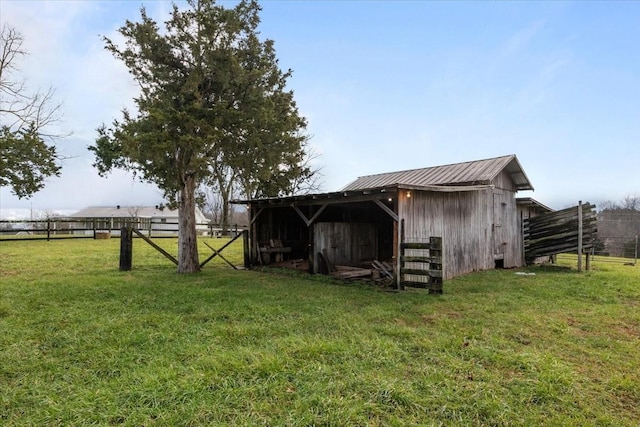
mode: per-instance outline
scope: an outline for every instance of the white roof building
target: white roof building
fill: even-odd
[[[178,218],[178,210],[165,207],[160,205],[152,206],[124,206],[118,205],[116,206],[94,206],[85,208],[71,215],[70,218],[98,218],[102,219],[109,218],[115,218],[132,219],[136,218],[145,219],[150,219],[154,222],[177,222]],[[207,224],[209,221],[199,208],[196,207],[196,224]],[[161,221],[163,219],[166,221]]]

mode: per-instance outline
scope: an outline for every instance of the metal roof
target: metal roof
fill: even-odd
[[[528,206],[536,207],[537,208],[545,212],[554,212],[555,210],[530,197],[525,197],[523,198],[516,198],[516,201],[517,205]]]
[[[343,188],[342,191],[348,191],[397,185],[414,185],[419,186],[442,185],[450,186],[467,185],[487,185],[504,170],[509,174],[518,190],[534,190],[515,155],[509,155],[494,158],[425,168],[379,174],[360,177]]]

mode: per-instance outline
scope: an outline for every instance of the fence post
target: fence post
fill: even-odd
[[[92,225],[93,237],[94,241],[96,238],[96,220],[95,217],[92,221]]]
[[[122,227],[120,231],[120,256],[119,271],[130,271],[132,267],[132,251],[133,235],[131,227]]]
[[[50,218],[47,218],[47,241],[51,240],[50,239],[51,222]]]
[[[249,239],[249,232],[248,230],[244,230],[242,231],[243,237],[243,243],[244,263],[244,267],[249,269],[250,265],[250,260]]]
[[[400,234],[398,244],[398,253],[396,269],[396,275],[395,279],[396,283],[396,289],[400,290],[404,290],[404,285],[402,281],[401,266],[402,268],[403,262],[404,251],[402,245],[405,241],[405,222],[404,218],[400,220],[399,229],[400,227],[399,234]]]
[[[634,267],[637,263],[638,255],[638,235],[636,235],[635,238],[635,248],[634,263]]]
[[[578,272],[582,272],[582,259],[583,249],[582,247],[583,243],[582,236],[583,232],[583,228],[582,201],[579,201],[578,208],[578,247],[577,251],[578,255],[578,259],[577,264]]]
[[[430,261],[429,266],[429,276],[428,280],[429,284],[429,294],[443,294],[443,252],[442,237],[430,237],[429,254]]]

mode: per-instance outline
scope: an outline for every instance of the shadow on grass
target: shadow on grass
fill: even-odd
[[[525,269],[528,271],[534,272],[557,273],[578,273],[577,270],[569,266],[565,266],[554,264],[538,264],[540,265],[530,266]]]

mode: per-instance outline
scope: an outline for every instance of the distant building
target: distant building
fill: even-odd
[[[170,209],[161,205],[153,206],[118,206],[101,207],[97,206],[84,208],[68,217],[73,220],[79,220],[75,228],[82,229],[85,234],[91,234],[93,229],[104,231],[110,231],[114,234],[118,233],[121,227],[131,225],[141,230],[150,231],[154,234],[173,234],[178,232],[178,210]],[[209,232],[209,221],[201,211],[196,206],[196,229],[198,233],[205,234]]]

